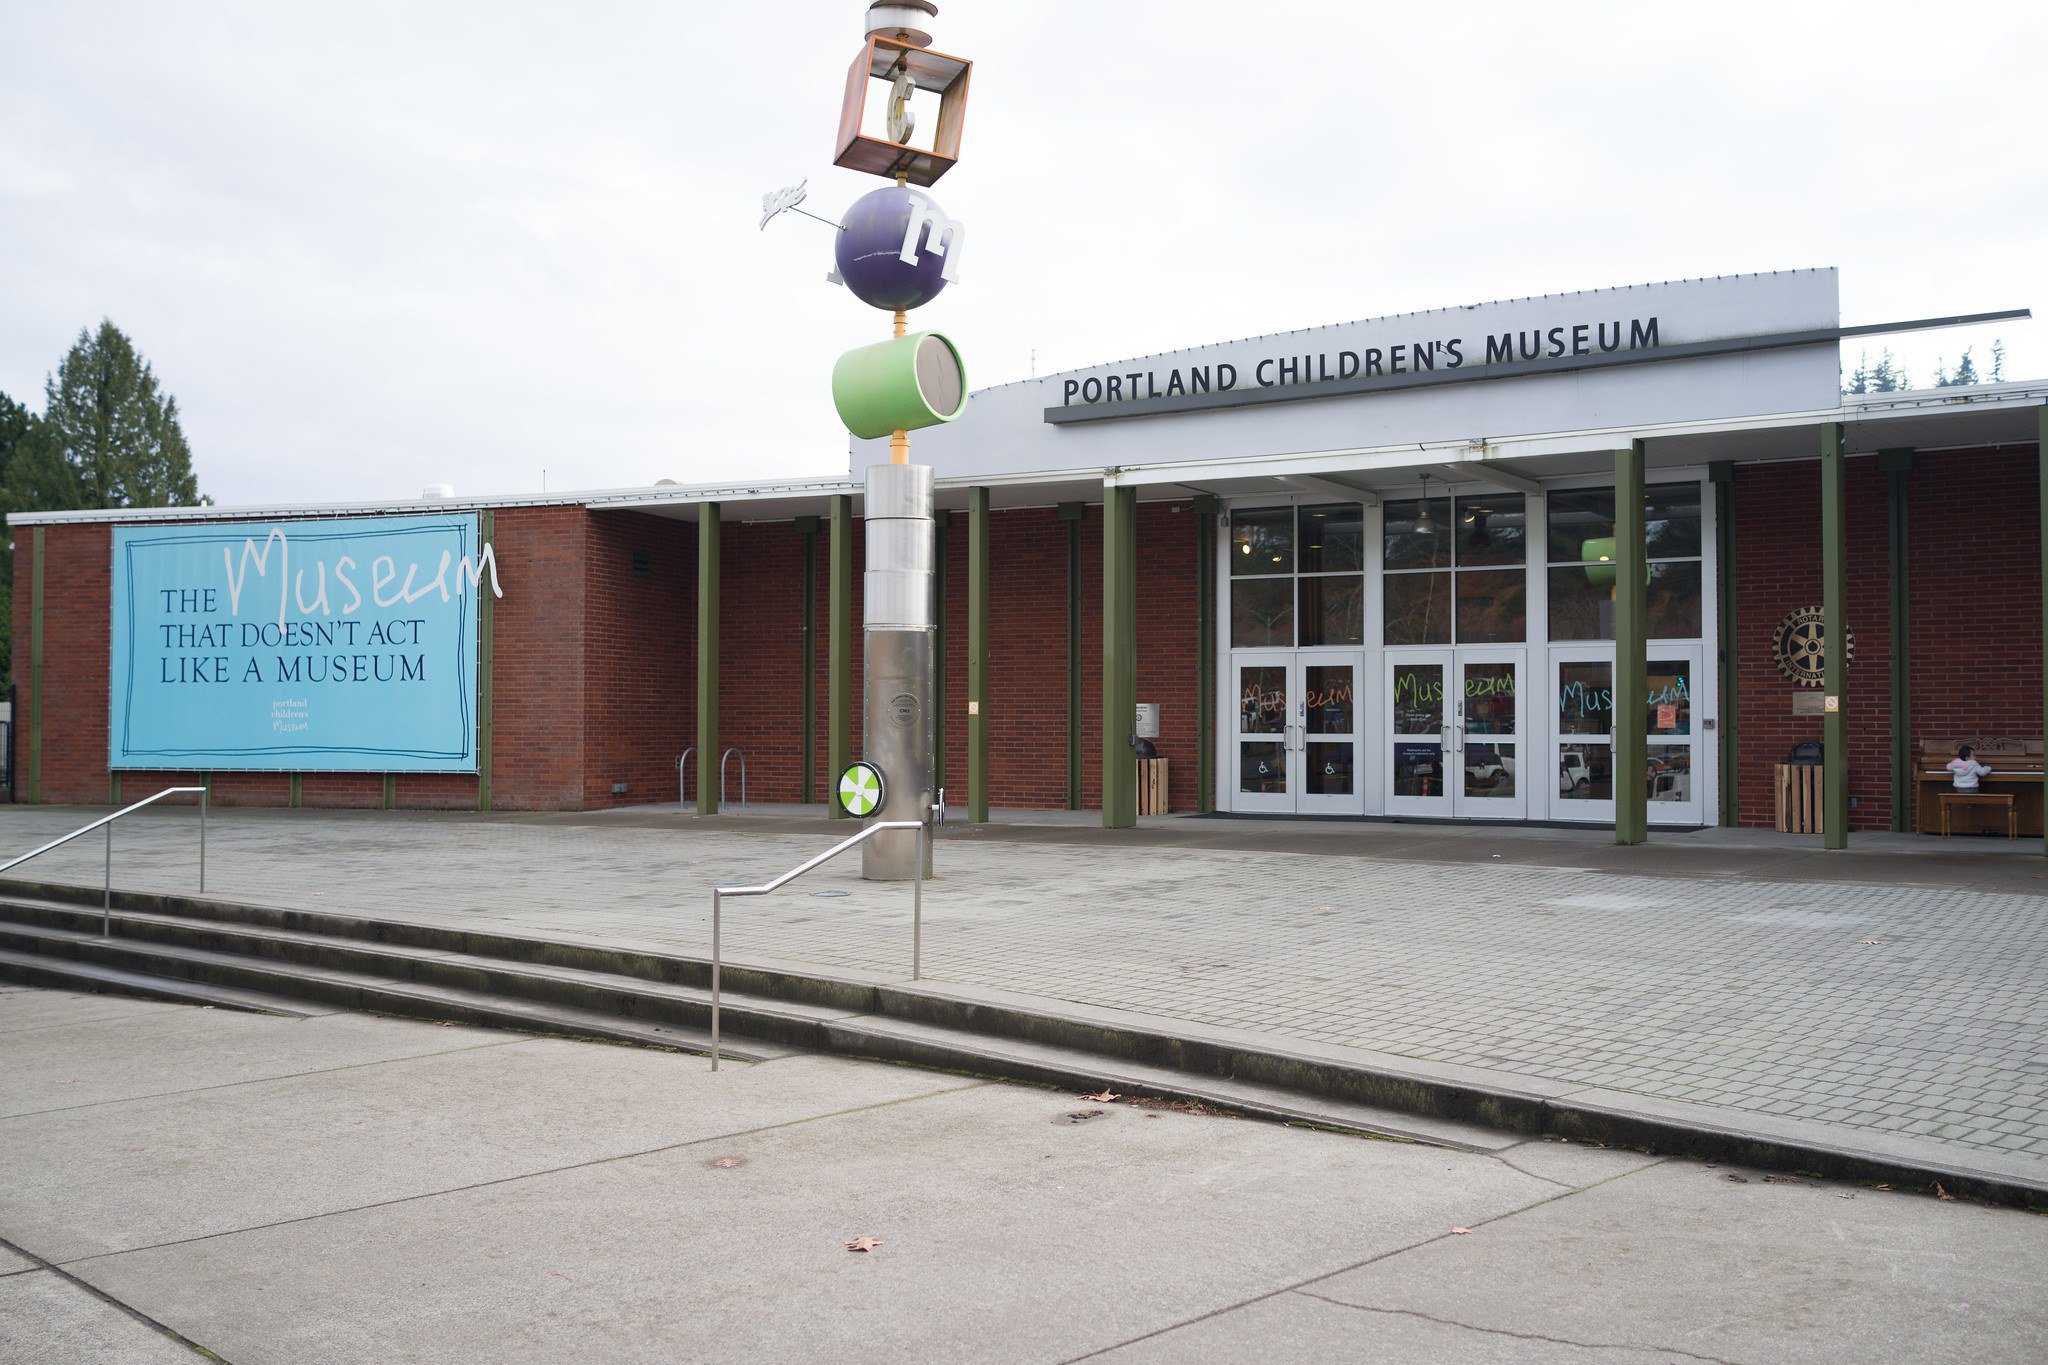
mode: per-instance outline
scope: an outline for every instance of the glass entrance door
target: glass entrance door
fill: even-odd
[[[1298,812],[1357,814],[1364,810],[1359,768],[1362,734],[1359,704],[1362,665],[1358,656],[1307,655],[1297,657],[1295,679],[1301,701],[1298,717],[1298,755],[1301,776]]]
[[[1356,814],[1364,809],[1357,762],[1361,747],[1359,656],[1276,652],[1236,653],[1233,659],[1238,701],[1233,750],[1233,810],[1252,812]]]
[[[1520,819],[1528,812],[1522,761],[1525,751],[1520,682],[1524,650],[1462,651],[1458,651],[1458,680],[1452,712],[1458,739],[1458,770],[1454,775],[1454,808],[1458,817]]]
[[[1385,723],[1388,727],[1386,813],[1446,817],[1452,815],[1446,756],[1454,751],[1451,709],[1447,703],[1455,664],[1451,651],[1390,651],[1387,657],[1388,682]]]
[[[1294,717],[1300,696],[1291,684],[1292,652],[1233,654],[1237,701],[1233,756],[1233,811],[1292,813],[1300,786],[1293,764]]]
[[[1553,751],[1557,775],[1554,818],[1609,823],[1614,820],[1614,726],[1632,721],[1615,715],[1612,649],[1597,647],[1553,650],[1558,713]],[[1703,779],[1696,763],[1698,739],[1693,700],[1700,652],[1697,646],[1654,646],[1647,664],[1644,711],[1633,723],[1643,726],[1647,748],[1648,819],[1654,824],[1700,824],[1704,819]]]
[[[1525,729],[1519,686],[1524,659],[1523,650],[1390,651],[1387,696],[1388,756],[1386,807],[1388,813],[1455,818],[1521,818],[1528,812],[1524,776]]]

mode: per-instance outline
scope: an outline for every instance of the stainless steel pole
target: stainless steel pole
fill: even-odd
[[[921,823],[929,820],[934,785],[933,740],[933,471],[930,466],[891,463],[867,469],[863,513],[867,551],[864,584],[864,758],[883,773],[883,803],[874,813],[877,821]],[[884,834],[864,845],[862,876],[869,880],[908,881],[919,871],[928,876],[931,846],[909,829]]]
[[[202,789],[199,794],[200,810],[199,873],[199,892],[203,895],[205,891],[208,802],[207,793]]]
[[[103,894],[103,937],[110,937],[111,893],[111,871],[113,824],[111,820],[105,827],[105,880]]]
[[[721,923],[722,897],[719,888],[713,887],[711,994],[711,1071],[719,1070],[721,986]]]
[[[917,831],[917,871],[914,879],[913,904],[913,980],[921,979],[921,928],[922,894],[925,867],[928,861],[926,847],[930,834],[929,827],[921,826]]]

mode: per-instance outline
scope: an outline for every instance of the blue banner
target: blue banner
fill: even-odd
[[[111,767],[273,771],[474,772],[477,768],[476,676],[480,594],[500,595],[492,553],[480,547],[477,516],[457,515],[115,527],[109,744]]]

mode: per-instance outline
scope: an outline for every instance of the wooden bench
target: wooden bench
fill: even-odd
[[[1925,738],[1919,742],[1915,774],[1916,826],[1920,833],[1950,835],[1959,823],[1953,812],[1958,805],[1972,812],[1989,808],[1994,814],[2003,809],[2008,837],[2042,835],[2044,820],[2042,741],[2010,736],[1986,735]],[[1993,770],[1982,778],[1977,793],[1956,792],[1946,765],[1964,743],[1973,747],[1976,760]],[[1982,826],[1974,814],[1961,821],[1966,830]]]
[[[1952,833],[1951,813],[1956,805],[2002,807],[2005,813],[2009,840],[2017,838],[2017,823],[2015,801],[2013,793],[1991,793],[1979,791],[1946,790],[1939,794],[1941,833],[1945,838]]]

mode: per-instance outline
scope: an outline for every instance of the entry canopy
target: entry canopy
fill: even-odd
[[[1837,271],[1814,269],[1600,289],[1377,318],[1185,349],[980,390],[961,420],[924,438],[925,456],[957,478],[982,481],[1030,473],[1114,471],[1114,482],[1144,486],[1176,483],[1222,494],[1274,492],[1273,478],[1337,476],[1367,485],[1379,470],[1470,480],[1480,462],[1496,466],[1499,486],[1517,487],[1542,474],[1580,472],[1543,464],[1607,453],[1637,437],[1649,440],[1654,463],[1680,440],[1694,459],[1744,458],[1729,436],[1787,426],[1785,456],[1811,457],[1810,428],[1821,420],[1903,418],[1899,393],[1846,398],[1840,391],[1840,343],[1844,337],[1956,323],[1954,318],[1846,330],[1840,326]],[[1996,385],[2000,399],[2024,404],[2023,385]],[[880,452],[854,446],[850,468],[873,462]],[[1932,401],[1954,407],[1952,390]],[[1253,486],[1221,487],[1243,475]],[[1977,319],[2026,316],[2021,310]]]

